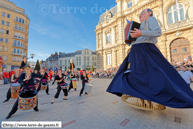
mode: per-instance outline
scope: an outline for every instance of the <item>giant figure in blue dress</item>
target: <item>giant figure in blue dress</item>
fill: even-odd
[[[157,38],[162,35],[161,29],[155,17],[153,17],[153,11],[150,9],[144,9],[141,13],[139,17],[141,24],[140,29],[136,29],[130,32],[130,36],[137,39],[131,43],[131,49],[129,53],[123,62],[114,78],[106,91],[120,96],[124,94],[151,101],[167,106],[175,108],[193,108],[193,92],[189,85],[186,83],[180,75],[170,64],[155,45],[158,41]]]

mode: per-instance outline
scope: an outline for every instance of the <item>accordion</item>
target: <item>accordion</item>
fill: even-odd
[[[132,41],[136,41],[136,38],[132,38],[130,35],[130,30],[134,30],[134,28],[139,29],[141,24],[134,21],[133,21],[128,24],[127,25],[125,29],[125,43],[130,44],[131,44]]]

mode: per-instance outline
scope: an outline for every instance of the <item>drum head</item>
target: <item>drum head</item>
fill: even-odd
[[[38,92],[34,90],[35,91],[31,90],[33,91],[24,91],[19,94],[19,97],[24,98],[28,98],[36,96],[38,93]]]
[[[21,85],[18,83],[14,83],[10,85],[13,87],[17,87]]]

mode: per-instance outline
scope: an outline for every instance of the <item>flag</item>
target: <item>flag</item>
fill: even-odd
[[[126,20],[128,25],[130,22],[127,18]]]

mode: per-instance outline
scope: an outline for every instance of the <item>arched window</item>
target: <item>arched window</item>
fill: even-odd
[[[179,7],[179,14],[177,10],[176,4],[173,5],[169,8],[168,13],[168,20],[169,24],[170,24],[180,21],[185,20],[184,7],[184,5],[180,3],[178,3]]]
[[[183,48],[182,51],[183,52],[187,52],[187,48]]]
[[[107,16],[106,19],[107,22],[109,20],[109,16]]]

